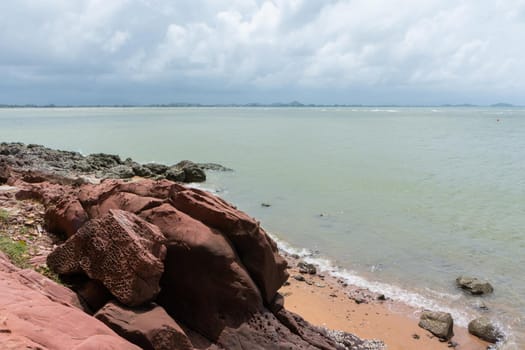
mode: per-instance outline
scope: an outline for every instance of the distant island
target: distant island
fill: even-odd
[[[230,103],[216,104],[196,103],[178,102],[163,104],[111,104],[89,105],[65,105],[47,104],[43,105],[35,104],[0,104],[0,108],[99,108],[103,107],[110,108],[126,108],[143,107],[166,108],[204,107],[261,107],[265,108],[272,107],[286,107],[325,108],[334,107],[345,108],[349,107],[358,108],[384,108],[421,107],[461,108],[466,107],[484,107],[505,108],[524,107],[524,106],[501,102],[488,105],[466,104],[452,104],[430,105],[410,105],[388,104],[380,104],[376,105],[368,104],[306,104],[296,101],[290,102],[259,103],[255,102],[242,104],[243,103]]]

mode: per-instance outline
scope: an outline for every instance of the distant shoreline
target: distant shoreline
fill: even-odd
[[[290,103],[272,103],[268,104],[260,103],[234,104],[211,104],[189,103],[150,104],[123,104],[79,105],[63,105],[47,104],[43,105],[35,104],[0,104],[0,109],[31,108],[188,108],[192,107],[213,108],[233,108],[237,107],[246,108],[334,108],[523,108],[524,106],[505,103],[499,103],[487,105],[465,104],[418,105],[407,105],[385,104],[374,105],[360,104],[305,104],[298,102],[292,102]]]

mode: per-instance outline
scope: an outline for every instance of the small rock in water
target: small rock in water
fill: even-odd
[[[482,301],[478,301],[475,305],[474,303],[474,307],[478,309],[483,311],[487,311],[489,309],[487,305],[483,302]]]
[[[489,282],[481,280],[477,278],[461,276],[456,279],[456,284],[461,288],[467,291],[473,295],[479,295],[488,294],[493,292],[493,287]]]
[[[261,203],[261,206],[264,207],[271,207],[271,205],[267,203]]]
[[[419,327],[420,327],[429,331],[433,334],[441,339],[448,340],[454,335],[453,330],[453,321],[452,317],[450,313],[440,312],[424,311],[420,318]]]
[[[469,323],[468,328],[469,333],[489,342],[494,343],[503,338],[503,335],[499,329],[486,317],[481,317],[474,320]]]
[[[317,271],[316,272],[316,267],[312,264],[310,264],[302,261],[298,263],[299,271],[301,273],[306,273],[310,274],[315,275]]]
[[[384,294],[380,294],[377,298],[377,300],[384,301],[386,300],[386,298]]]

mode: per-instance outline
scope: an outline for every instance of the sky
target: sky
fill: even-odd
[[[0,104],[148,104],[181,102],[215,104],[258,102],[262,103],[298,101],[319,104],[391,104],[426,105],[470,103],[487,104],[502,102],[525,105],[525,0],[277,0],[271,1],[235,0],[4,0],[0,2]]]

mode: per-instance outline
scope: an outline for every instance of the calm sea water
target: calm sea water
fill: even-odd
[[[450,310],[458,323],[465,325],[474,317],[485,314],[497,320],[512,337],[501,349],[522,349],[525,345],[525,170],[525,109],[467,108],[326,108],[73,108],[65,109],[0,109],[0,141],[18,141],[89,153],[100,152],[115,153],[144,162],[174,163],[182,159],[220,163],[234,169],[233,173],[211,173],[204,187],[215,191],[259,220],[276,238],[292,247],[307,249],[313,259],[351,282],[369,287],[417,306]],[[489,308],[488,313],[475,309],[478,299],[466,296],[454,287],[454,279],[461,274],[473,275],[488,279],[495,285],[495,294],[483,299]],[[271,204],[269,208],[260,206],[262,202]]]

